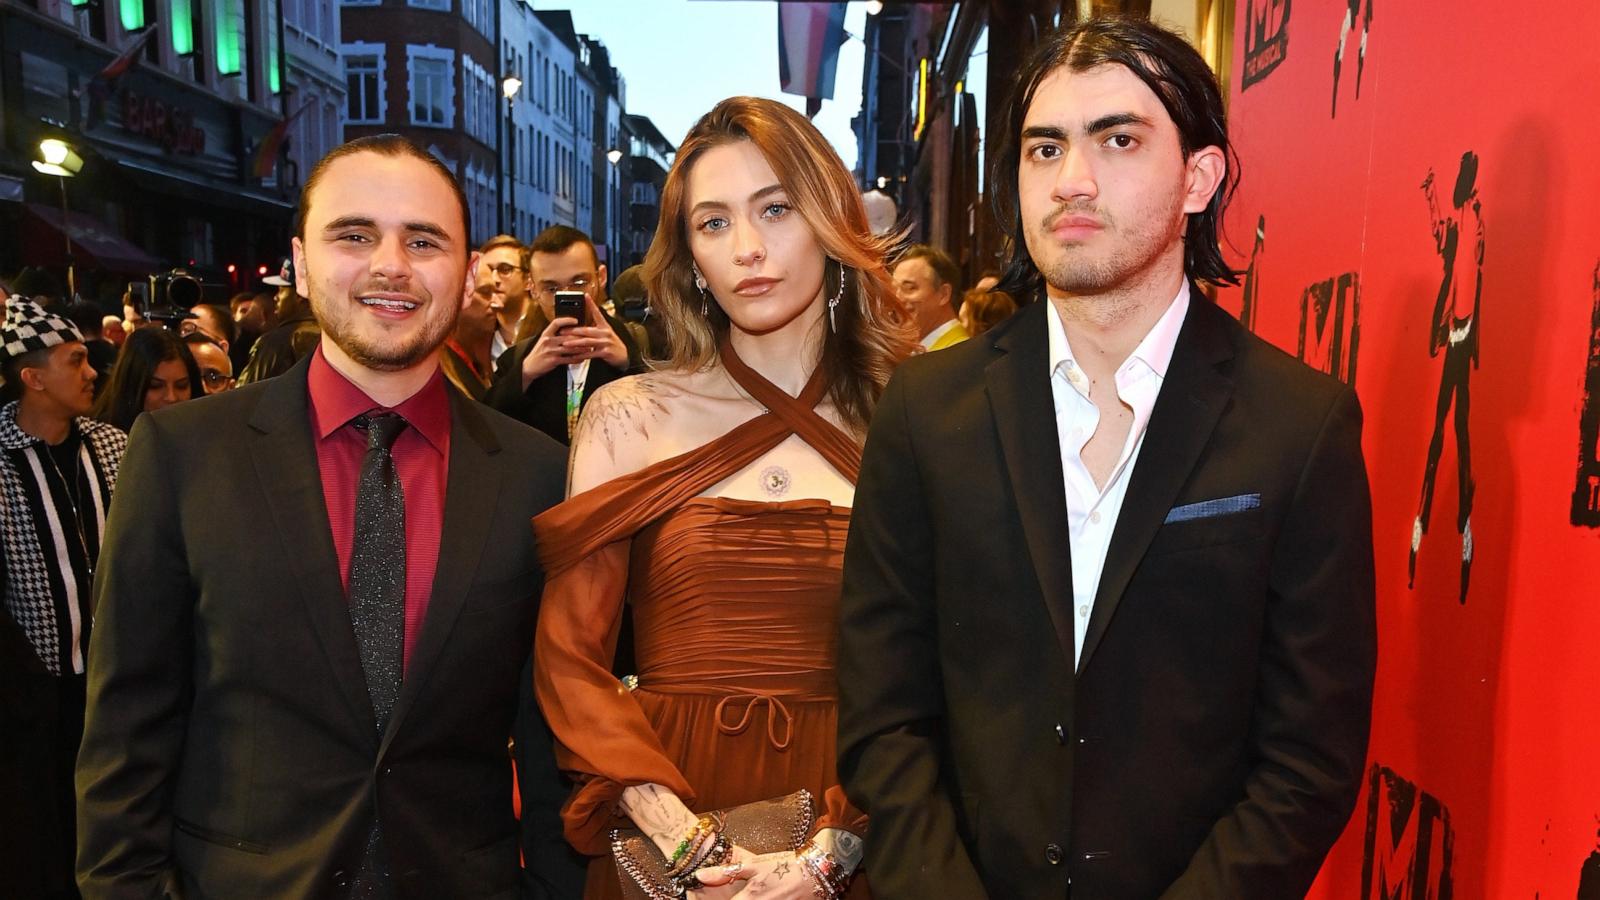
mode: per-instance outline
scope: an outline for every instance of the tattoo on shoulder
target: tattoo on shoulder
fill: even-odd
[[[638,435],[649,438],[650,422],[667,414],[665,401],[678,395],[678,391],[653,374],[643,374],[623,379],[605,386],[585,407],[580,418],[574,444],[591,441],[602,443],[614,463],[617,450],[624,440]]]

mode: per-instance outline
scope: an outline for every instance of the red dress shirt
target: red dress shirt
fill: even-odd
[[[367,448],[366,434],[349,423],[355,416],[374,411],[395,412],[409,423],[390,448],[404,495],[406,530],[406,586],[404,600],[404,664],[408,664],[429,603],[439,553],[448,468],[451,418],[443,374],[438,372],[416,394],[391,409],[376,403],[326,361],[319,346],[311,361],[308,375],[309,409],[325,503],[343,585],[348,598],[349,570],[353,540],[356,497],[362,460]]]

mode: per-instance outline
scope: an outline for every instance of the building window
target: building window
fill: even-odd
[[[341,0],[342,5],[347,6],[379,6],[382,0]]]
[[[414,7],[449,12],[451,7],[450,0],[408,0],[408,5]]]
[[[411,124],[423,126],[450,127],[455,120],[453,67],[454,53],[451,49],[427,46],[407,45]]]
[[[384,45],[371,43],[352,43],[343,45],[342,54],[344,65],[348,100],[347,121],[354,124],[381,123],[386,119],[386,96],[384,72]]]

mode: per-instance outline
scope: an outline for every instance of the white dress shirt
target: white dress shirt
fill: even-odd
[[[1118,460],[1103,488],[1097,487],[1082,458],[1082,450],[1099,426],[1100,412],[1090,398],[1090,382],[1073,356],[1062,320],[1053,303],[1047,301],[1049,370],[1065,487],[1074,603],[1074,664],[1079,663],[1106,556],[1144,436],[1190,302],[1189,289],[1186,281],[1168,308],[1114,374],[1118,397],[1133,410],[1133,421]]]

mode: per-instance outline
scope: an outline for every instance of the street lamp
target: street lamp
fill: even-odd
[[[82,170],[83,160],[70,145],[57,138],[46,138],[39,143],[40,159],[32,161],[33,168],[44,174],[57,176],[60,189],[62,216],[62,231],[65,244],[69,298],[76,298],[75,274],[68,216],[66,179],[74,176]]]
[[[606,156],[610,164],[614,166],[618,164],[624,155],[623,151],[613,147],[606,152]]]
[[[516,129],[514,118],[514,98],[524,83],[517,75],[504,75],[501,85],[503,94],[506,100],[506,129],[508,154],[509,204],[509,212],[507,226],[501,230],[505,233],[515,233],[517,224],[516,219],[516,180],[517,160],[515,143]]]
[[[867,15],[876,15],[882,11],[883,7],[881,0],[870,0],[865,5]]]

